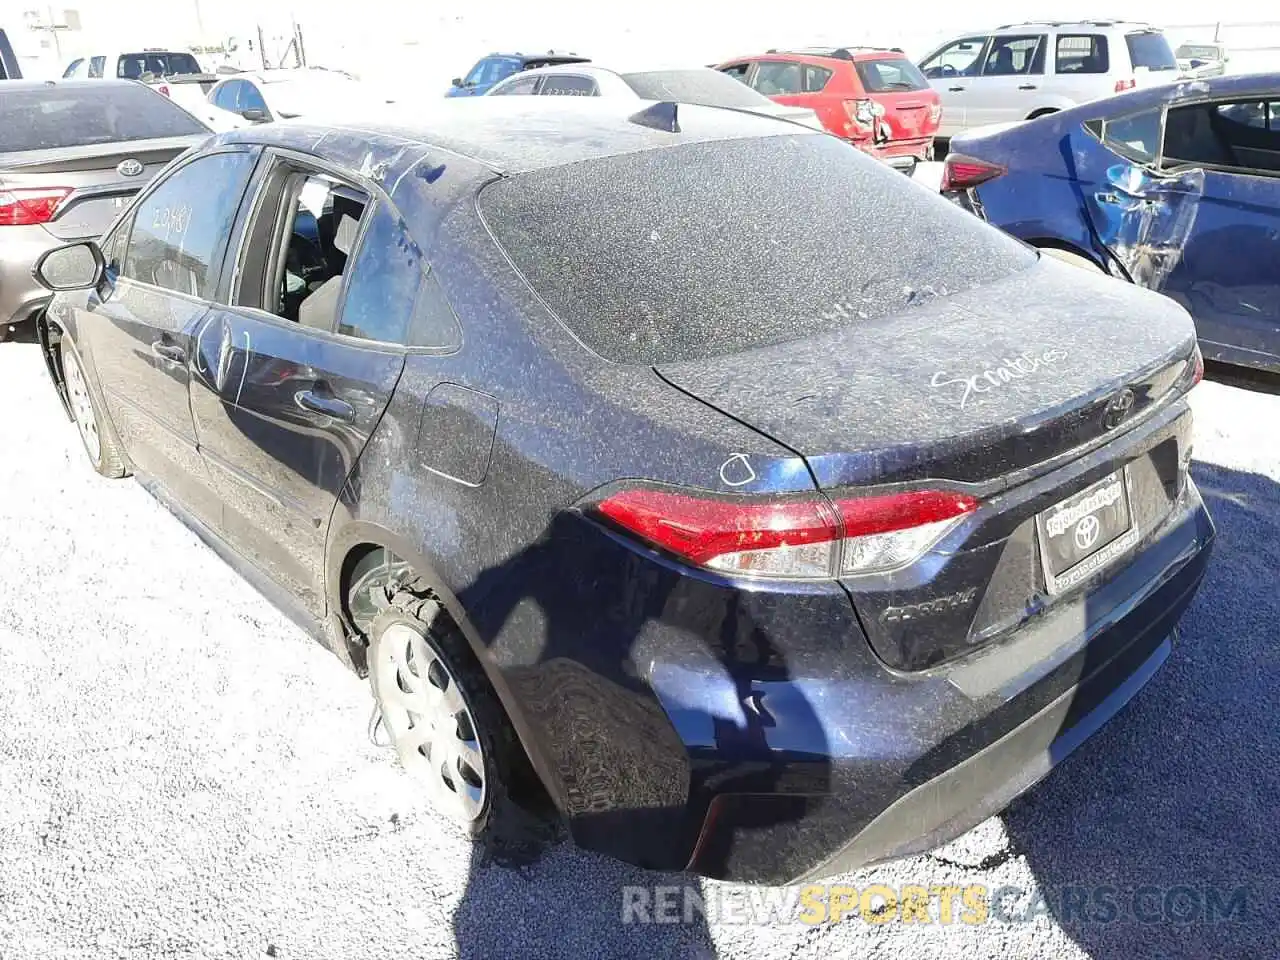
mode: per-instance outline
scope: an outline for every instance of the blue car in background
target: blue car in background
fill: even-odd
[[[464,78],[454,78],[445,97],[480,96],[497,83],[518,72],[544,66],[589,62],[589,58],[581,57],[572,53],[558,53],[553,50],[538,54],[506,53],[493,53],[480,59]]]
[[[942,191],[1008,233],[1055,256],[1162,292],[1184,306],[1194,318],[1205,358],[1280,373],[1280,73],[1193,80],[1109,97],[1036,120],[955,137],[944,169]]]

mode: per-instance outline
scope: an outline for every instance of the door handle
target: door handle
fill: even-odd
[[[1018,90],[1026,91],[1033,90],[1037,89],[1037,85],[1032,84],[1019,85]]]
[[[355,418],[355,408],[349,403],[331,395],[325,390],[312,389],[301,391],[295,394],[295,402],[302,409],[346,422],[352,422]]]
[[[185,352],[178,346],[160,341],[156,341],[151,344],[151,350],[154,355],[167,362],[181,364],[185,364],[187,358]]]
[[[967,89],[963,86],[953,86],[948,88],[948,92],[961,92]]]

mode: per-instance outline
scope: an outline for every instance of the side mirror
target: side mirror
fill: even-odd
[[[255,123],[267,122],[267,116],[264,110],[257,108],[248,108],[240,112],[241,116],[248,121]]]
[[[451,80],[451,85],[454,87],[463,87],[463,81],[461,77],[456,77]]]
[[[82,241],[48,250],[38,258],[32,270],[33,278],[48,290],[59,292],[95,288],[104,277],[105,265],[103,254],[94,241]]]

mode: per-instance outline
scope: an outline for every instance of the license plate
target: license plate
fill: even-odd
[[[1139,532],[1132,518],[1126,473],[1122,470],[1113,473],[1038,515],[1037,524],[1044,570],[1049,593],[1056,594],[1072,588],[1095,574],[1132,548],[1139,540]]]

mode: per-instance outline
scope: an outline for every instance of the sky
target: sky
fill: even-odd
[[[163,4],[133,0],[63,0],[52,7],[56,17],[65,6],[79,10],[83,31],[59,36],[64,64],[87,46],[215,44],[234,36],[241,40],[241,54],[256,60],[244,47],[260,25],[268,37],[268,49],[283,49],[294,16],[302,26],[311,62],[352,70],[369,78],[437,87],[467,70],[477,57],[494,50],[567,49],[600,61],[649,59],[666,63],[708,63],[777,46],[830,44],[898,45],[917,58],[948,38],[1008,22],[1080,16],[1081,0],[985,0],[980,6],[940,2],[916,3],[905,16],[901,4],[818,0],[790,6],[727,0],[646,0],[644,4],[574,0],[537,4],[522,0],[487,0],[482,4],[449,5],[426,0],[309,0],[305,4],[276,0],[172,0]],[[1103,0],[1100,11],[1089,15],[1148,21],[1170,28],[1171,39],[1211,39],[1215,19],[1231,25],[1276,20],[1273,28],[1229,26],[1223,39],[1236,45],[1255,39],[1280,48],[1280,9],[1262,0],[1220,0],[1212,4],[1188,0]],[[23,28],[22,11],[39,5],[18,0],[0,0],[0,26],[7,27],[21,53],[35,50],[34,34]]]

